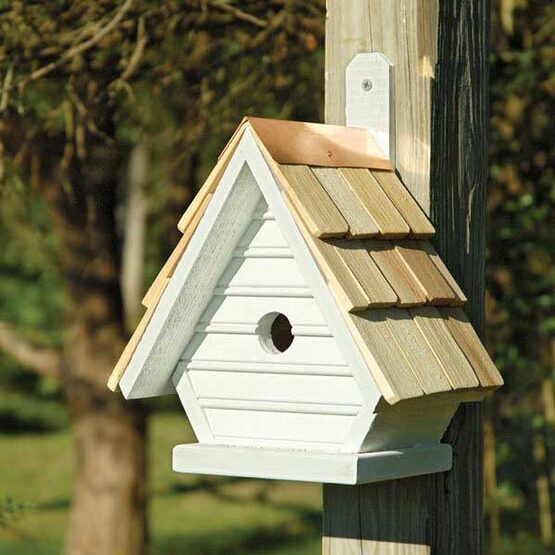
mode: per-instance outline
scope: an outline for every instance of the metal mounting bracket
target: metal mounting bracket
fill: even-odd
[[[379,52],[357,54],[346,67],[346,126],[365,127],[369,132],[388,158],[395,164],[394,89],[394,67],[385,55]]]

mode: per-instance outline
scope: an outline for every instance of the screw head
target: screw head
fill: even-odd
[[[373,84],[371,80],[369,79],[364,79],[361,83],[361,87],[363,91],[367,92],[371,90],[373,88]]]

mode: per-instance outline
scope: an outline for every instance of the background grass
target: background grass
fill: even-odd
[[[171,469],[171,450],[174,444],[195,441],[185,417],[171,413],[161,413],[150,419],[149,464],[151,555],[252,554],[293,555],[320,554],[321,487],[315,484],[207,477],[175,474]],[[68,431],[46,434],[0,435],[0,500],[14,503],[15,508],[0,530],[0,554],[5,555],[50,555],[60,553],[63,547],[64,532],[68,515],[73,467],[71,437]]]

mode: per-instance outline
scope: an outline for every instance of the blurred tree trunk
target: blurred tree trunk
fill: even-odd
[[[62,382],[73,424],[76,452],[76,472],[67,539],[66,553],[73,555],[140,555],[145,552],[146,530],[146,503],[145,416],[134,404],[122,401],[121,395],[111,393],[106,386],[106,380],[125,343],[123,316],[119,278],[120,264],[115,223],[116,185],[123,159],[115,146],[100,143],[88,147],[86,158],[73,157],[69,169],[62,164],[51,176],[42,174],[41,188],[50,211],[60,247],[62,272],[67,285],[68,303],[68,329],[64,349],[65,366]]]
[[[120,276],[121,288],[124,312],[124,318],[126,329],[132,332],[140,320],[143,310],[141,302],[144,285],[144,259],[147,209],[147,202],[145,196],[145,189],[148,176],[149,154],[145,142],[141,141],[131,150],[127,171],[127,194],[125,216],[125,228]]]
[[[555,428],[555,398],[553,386],[553,377],[555,374],[555,339],[551,339],[548,343],[547,350],[547,355],[546,366],[549,371],[549,375],[542,380],[542,396],[544,411],[544,416],[546,424],[548,441],[548,446],[550,446],[547,451],[548,465],[550,469],[550,482],[552,487],[555,486],[555,468],[553,465],[554,456],[552,447]]]
[[[551,500],[549,468],[549,459],[547,451],[545,433],[549,437],[552,432],[555,421],[555,406],[553,392],[553,386],[551,376],[543,378],[541,385],[541,395],[543,414],[545,425],[543,430],[536,431],[533,442],[533,452],[537,475],[536,484],[538,501],[540,536],[543,544],[547,546],[551,546],[553,541],[553,522],[551,508]],[[547,364],[552,360],[552,342],[548,341],[543,350]]]
[[[540,535],[542,542],[545,546],[550,546],[553,539],[553,529],[550,498],[549,481],[546,469],[546,461],[545,444],[543,436],[541,432],[537,432],[534,436],[533,445],[533,454],[537,472],[536,483],[537,494],[538,498]]]
[[[484,480],[489,520],[490,555],[498,555],[500,547],[501,533],[501,527],[497,488],[496,460],[495,449],[496,441],[493,414],[494,407],[492,401],[488,400],[486,403],[486,407],[484,423]]]

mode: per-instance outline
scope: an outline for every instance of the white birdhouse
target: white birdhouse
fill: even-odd
[[[390,479],[446,470],[451,466],[451,449],[439,442],[460,401],[482,400],[487,391],[502,385],[502,379],[463,312],[464,295],[429,242],[435,229],[396,175],[392,167],[365,129],[246,118],[233,136],[208,179],[178,225],[184,235],[143,300],[148,310],[108,381],[112,390],[119,386],[126,399],[178,393],[199,443],[175,446],[173,457],[175,471],[352,484]]]

